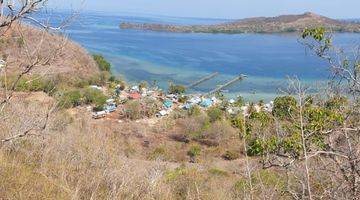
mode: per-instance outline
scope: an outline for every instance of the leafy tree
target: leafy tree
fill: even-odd
[[[285,96],[281,97],[276,97],[274,101],[274,107],[272,112],[275,117],[278,117],[282,119],[288,119],[290,118],[292,114],[294,114],[297,108],[297,102],[295,98],[291,96]]]
[[[96,62],[98,66],[101,71],[108,71],[108,73],[111,69],[111,64],[107,61],[105,59],[102,55],[95,55],[97,54],[93,55],[93,57]]]
[[[168,91],[171,94],[181,94],[185,93],[187,88],[185,87],[187,86],[180,85],[176,85],[172,83],[170,83]]]
[[[339,95],[335,96],[331,98],[325,102],[325,106],[327,109],[334,110],[338,110],[346,106],[348,102],[347,98],[343,96],[337,96]]]

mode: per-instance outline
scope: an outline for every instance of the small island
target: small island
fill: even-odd
[[[210,25],[193,25],[185,26],[165,24],[157,24],[147,23],[143,24],[135,23],[121,23],[120,28],[123,29],[130,29],[143,30],[158,31],[184,33],[226,33],[230,34],[247,33],[277,33],[300,32],[306,28],[321,27],[337,32],[341,32],[360,33],[360,23],[338,20],[333,19],[309,12],[305,13],[300,15],[283,15],[275,17],[264,17],[248,18],[225,23]]]

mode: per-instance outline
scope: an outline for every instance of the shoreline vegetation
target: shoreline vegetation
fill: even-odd
[[[275,17],[265,17],[249,18],[240,20],[236,20],[228,23],[209,25],[194,25],[188,26],[164,24],[138,23],[130,23],[124,22],[120,24],[120,29],[148,30],[151,31],[158,31],[180,33],[221,33],[230,34],[253,33],[285,33],[300,32],[307,28],[323,27],[334,32],[343,32],[360,33],[360,23],[343,21],[332,19],[312,13],[308,12],[300,15],[283,15]]]

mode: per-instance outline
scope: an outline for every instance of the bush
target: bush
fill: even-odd
[[[111,64],[107,61],[105,59],[102,55],[93,55],[93,57],[96,62],[98,66],[101,71],[108,71],[108,73],[111,69]]]
[[[230,152],[229,150],[225,152],[222,157],[226,160],[235,160],[239,158],[239,154],[237,152],[231,151]]]
[[[89,86],[89,81],[85,80],[78,80],[74,85],[78,88],[84,88],[88,86]]]
[[[158,147],[156,148],[152,151],[148,157],[148,159],[153,160],[161,159],[162,160],[169,160],[169,155],[164,147]]]
[[[325,107],[328,109],[333,110],[338,110],[342,108],[347,105],[347,103],[348,101],[346,97],[340,96],[336,96],[332,98],[331,98],[325,103]]]
[[[102,105],[98,105],[94,107],[93,110],[95,112],[105,111],[104,110],[104,106]]]
[[[139,101],[127,101],[124,106],[126,117],[132,120],[136,120],[141,118],[142,117],[141,114],[142,110],[141,105]]]
[[[291,96],[285,96],[281,97],[276,97],[274,101],[273,115],[282,119],[289,119],[291,116],[296,110],[297,106],[297,102],[295,98]]]
[[[218,146],[222,141],[227,140],[234,136],[238,135],[238,131],[227,121],[217,121],[215,122],[210,124],[201,134],[200,138],[202,143],[208,146]]]
[[[62,94],[59,100],[59,106],[62,108],[69,108],[77,106],[81,104],[81,94],[79,90],[73,90],[71,91],[67,91]]]
[[[207,181],[208,181],[197,169],[193,168],[191,168],[179,167],[174,170],[168,171],[165,175],[165,180],[171,187],[173,196],[175,197],[169,199],[198,199],[199,197],[198,195],[194,195],[194,191],[198,190],[203,192],[207,190],[208,189],[204,186]]]
[[[210,122],[214,122],[222,119],[223,115],[223,111],[219,108],[217,107],[213,107],[209,109],[208,108],[207,115],[209,116],[210,120]]]
[[[142,81],[139,85],[139,89],[144,89],[148,88],[148,84],[149,85],[146,81]]]
[[[49,80],[42,77],[36,76],[32,77],[30,77],[24,78],[26,77],[21,78],[16,86],[16,90],[18,91],[22,91],[37,92],[42,91],[48,94],[54,92],[55,86],[55,85],[54,81]],[[15,76],[14,78],[10,78],[10,81],[8,81],[8,85],[12,85],[15,80]]]
[[[190,138],[193,139],[200,139],[204,131],[208,129],[210,125],[210,123],[207,116],[202,114],[200,114],[200,115],[192,117],[186,117],[177,121],[177,124],[179,128],[180,133],[182,133],[186,135]]]
[[[250,156],[261,155],[265,153],[265,146],[264,142],[260,139],[256,138],[258,139],[253,139],[253,140],[249,142],[249,145],[247,153]]]
[[[106,103],[107,98],[103,93],[102,91],[92,88],[87,88],[84,93],[84,100],[86,104],[93,104],[99,105],[97,106],[102,105]]]
[[[263,128],[268,127],[273,121],[273,120],[270,114],[269,114],[265,112],[253,112],[249,115],[249,119],[251,120],[258,121]]]
[[[189,97],[184,95],[185,96],[180,96],[178,100],[180,104],[181,103],[186,103],[187,101],[188,99],[189,101]]]
[[[162,104],[157,100],[152,99],[147,97],[148,98],[144,98],[143,101],[145,105],[142,109],[142,115],[148,117],[152,117],[158,112],[159,112],[162,106]]]
[[[190,140],[187,135],[183,134],[174,134],[170,136],[171,138],[172,139],[179,142],[188,143],[190,142]]]
[[[240,107],[245,105],[245,101],[243,97],[242,96],[238,96],[234,104],[235,106]]]
[[[188,111],[188,115],[191,116],[199,116],[201,114],[201,110],[199,106],[198,105],[195,105],[191,106],[191,107]]]
[[[209,170],[209,173],[216,176],[229,176],[228,172],[222,170],[217,168],[213,168]]]
[[[111,75],[109,79],[110,82],[115,82],[116,81],[116,77],[113,75]]]
[[[194,158],[195,157],[199,156],[201,152],[201,147],[198,145],[195,145],[191,146],[187,153],[187,155]]]
[[[171,94],[181,94],[185,93],[187,88],[185,87],[187,86],[180,85],[176,85],[171,83],[169,87],[169,91],[167,91]]]

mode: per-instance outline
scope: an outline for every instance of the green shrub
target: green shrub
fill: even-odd
[[[261,169],[259,170],[258,170],[253,173],[251,178],[254,184],[259,184],[263,185],[267,187],[277,187],[281,190],[285,189],[286,183],[286,179],[284,175],[278,172],[276,172],[269,170]]]
[[[201,132],[199,136],[199,138],[196,138],[199,143],[209,146],[217,146],[224,141],[228,140],[238,135],[238,130],[237,130],[233,127],[229,121],[215,121],[217,122],[209,123],[205,123]]]
[[[234,104],[235,106],[240,107],[245,105],[245,101],[243,97],[242,96],[238,96]]]
[[[286,137],[283,139],[282,140],[280,144],[282,149],[286,153],[292,154],[292,155],[297,157],[298,156],[302,153],[302,145],[301,134],[300,132],[296,132],[291,135]]]
[[[231,122],[232,126],[238,129],[242,135],[243,136],[249,136],[251,134],[252,128],[252,127],[250,123],[246,123],[246,121],[242,115],[239,115],[232,118],[231,117]]]
[[[223,155],[222,157],[226,160],[235,160],[239,158],[239,154],[238,153],[233,151],[227,150]]]
[[[149,154],[148,159],[153,160],[161,159],[162,160],[169,160],[169,156],[170,157],[168,153],[164,147],[158,147],[156,148]]]
[[[196,199],[194,195],[194,191],[204,191],[208,188],[203,187],[207,181],[207,179],[202,175],[200,171],[194,168],[189,168],[179,167],[174,170],[168,171],[165,175],[165,179],[166,183],[171,186],[171,194],[173,195],[173,199]]]
[[[229,173],[218,168],[211,168],[209,171],[210,174],[217,176],[229,176]]]
[[[102,72],[92,77],[88,80],[88,85],[103,85],[107,84],[110,80],[112,76],[110,72],[106,71],[102,71]]]
[[[271,114],[269,114],[265,112],[253,112],[249,115],[249,119],[252,120],[260,122],[261,127],[266,128],[264,127],[268,127],[269,124],[273,121],[270,115]]]
[[[141,118],[142,117],[141,112],[142,114],[142,110],[141,105],[139,101],[129,101],[125,103],[124,106],[126,117],[132,120],[136,120]]]
[[[186,86],[181,85],[177,85],[170,83],[170,85],[168,91],[171,94],[181,94],[185,93],[187,88],[186,87]]]
[[[345,106],[346,106],[348,101],[346,97],[340,96],[336,96],[331,98],[327,101],[326,100],[325,106],[327,109],[334,110],[338,110]]]
[[[144,81],[142,81],[139,85],[139,89],[141,89],[145,88],[143,89],[148,88],[148,84],[149,86],[148,82]]]
[[[111,82],[115,82],[116,81],[116,77],[113,75],[112,74],[108,80]]]
[[[103,93],[102,91],[92,88],[87,88],[84,93],[84,100],[86,104],[91,104],[102,105],[106,103],[107,98]]]
[[[321,132],[334,128],[337,125],[342,124],[344,120],[343,116],[331,110],[324,108],[308,108],[304,111],[304,115],[308,121],[306,128],[306,130],[317,133],[321,134]]]
[[[104,110],[104,106],[102,105],[98,105],[94,107],[93,110],[95,112],[105,111]]]
[[[192,105],[188,111],[188,115],[191,116],[198,116],[202,113],[201,112],[200,106],[197,105],[193,105],[193,107]]]
[[[155,114],[161,110],[162,104],[157,100],[150,98],[147,97],[143,99],[143,103],[146,105],[143,109],[142,111],[143,115],[147,117],[151,117],[155,116]]]
[[[89,81],[85,80],[78,80],[75,84],[76,87],[79,88],[84,88],[88,86],[89,86]]]
[[[257,138],[249,142],[248,147],[249,145],[247,152],[248,155],[250,156],[261,155],[265,153],[265,145],[263,141],[261,139]]]
[[[42,91],[46,93],[50,93],[54,90],[55,86],[54,82],[50,81],[52,80],[48,80],[40,78],[32,81],[30,81],[29,90],[32,91]]]
[[[275,117],[279,117],[281,119],[289,119],[295,112],[297,108],[297,102],[295,98],[291,96],[284,96],[282,97],[276,97],[274,101],[274,105],[273,112],[272,112]]]
[[[17,91],[21,91],[36,92],[42,91],[49,94],[55,91],[55,84],[52,80],[46,79],[42,77],[36,76],[33,77],[29,77],[25,78],[26,77],[21,78],[15,88]],[[16,78],[15,77],[8,79],[8,85],[12,85],[15,81]]]
[[[82,98],[81,94],[79,90],[71,90],[73,91],[68,91],[63,93],[60,98],[59,101],[59,107],[64,108],[69,108],[77,106],[81,104],[81,98]]]
[[[23,37],[19,37],[16,41],[17,44],[19,48],[23,47],[25,45],[25,41]]]
[[[187,153],[188,155],[188,156],[192,157],[196,157],[200,155],[201,151],[201,147],[198,145],[194,145],[192,146],[191,146]]]
[[[186,103],[187,101],[188,99],[189,101],[189,97],[184,95],[185,96],[180,96],[178,100],[180,104],[181,103]]]
[[[209,108],[207,111],[207,115],[209,116],[210,120],[210,122],[214,122],[222,119],[223,115],[223,111],[218,107],[211,107],[213,108]]]
[[[101,71],[108,71],[108,73],[111,69],[111,64],[107,61],[105,59],[102,55],[93,55],[93,57],[96,62],[98,66]]]

